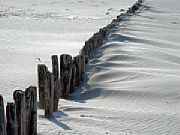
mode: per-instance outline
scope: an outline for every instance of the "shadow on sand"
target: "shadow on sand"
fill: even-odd
[[[53,117],[48,119],[50,121],[57,125],[65,130],[72,130],[69,126],[63,123],[59,120],[56,119],[59,118],[63,116],[64,117],[68,117],[68,115],[63,112],[59,110],[57,110],[57,111],[53,113]]]
[[[49,118],[48,120],[59,126],[65,130],[72,130],[69,126],[59,121],[55,118]]]
[[[90,60],[88,65],[86,65],[86,72],[84,76],[83,77],[83,81],[81,85],[77,88],[76,88],[74,93],[69,95],[70,96],[66,99],[73,102],[85,103],[87,100],[95,98],[100,96],[101,92],[102,92],[102,88],[95,87],[95,88],[90,85],[89,86],[89,81],[94,72],[98,72],[98,71],[108,67],[113,66],[113,63],[109,62],[110,60],[105,62],[105,64],[102,64],[101,60],[98,58],[102,57],[106,49],[117,46],[122,44],[117,44],[114,42],[125,42],[140,43],[149,42],[144,39],[140,38],[131,37],[124,35],[120,34],[120,33],[116,33],[117,30],[117,32],[119,31],[119,27],[117,22],[117,29],[116,27],[109,31],[107,36],[108,38],[104,40],[104,45],[98,48],[95,52],[95,56],[91,62]],[[127,14],[127,18],[126,16],[122,21],[125,23],[128,19],[129,21],[130,16],[138,15],[138,11],[137,13],[129,14]],[[148,10],[151,8],[149,7],[144,7]],[[123,51],[121,50],[117,50],[121,52]],[[107,43],[110,42],[111,44]],[[113,43],[111,42],[112,40],[113,42]]]

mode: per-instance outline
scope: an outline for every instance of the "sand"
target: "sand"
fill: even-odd
[[[55,113],[55,117],[46,122],[47,125],[42,126],[43,119],[39,119],[39,131],[43,134],[50,133],[68,135],[73,134],[91,135],[96,134],[127,135],[179,135],[180,131],[180,89],[180,64],[179,60],[180,54],[179,36],[180,20],[180,13],[178,9],[179,2],[167,0],[162,2],[161,0],[150,0],[145,2],[144,6],[137,14],[127,16],[124,20],[108,33],[107,38],[104,42],[104,46],[97,50],[95,59],[91,61],[91,62],[87,68],[87,72],[84,78],[85,80],[81,88],[77,89],[76,93],[70,96],[69,100],[60,100],[59,111]],[[44,130],[44,127],[53,122],[51,129]]]
[[[138,13],[128,16],[120,23],[108,33],[103,46],[96,51],[96,57],[87,65],[83,84],[66,100],[60,98],[58,111],[54,113],[54,117],[50,119],[44,119],[43,110],[38,110],[38,135],[61,135],[102,135],[106,134],[117,135],[179,135],[180,131],[180,69],[180,64],[179,60],[180,56],[180,31],[180,13],[179,8],[180,2],[177,0],[146,0],[143,6]],[[73,14],[61,16],[62,11],[58,11],[58,17],[54,17],[54,13],[46,18],[42,17],[38,15],[39,20],[35,17],[36,22],[28,16],[29,12],[25,12],[25,17],[17,19],[18,17],[9,15],[0,19],[1,43],[0,47],[2,51],[0,59],[3,64],[0,65],[2,70],[1,77],[1,93],[5,96],[6,101],[11,100],[10,95],[15,87],[21,87],[36,84],[36,65],[38,62],[35,57],[40,57],[43,63],[46,63],[50,68],[50,54],[70,53],[75,56],[82,46],[85,40],[102,26],[108,24],[112,18],[118,14],[121,8],[126,9],[131,2],[124,5],[115,1],[107,1],[105,8],[99,8],[97,3],[101,3],[104,1],[88,1],[88,3],[94,2],[93,15],[89,15],[86,11],[91,10],[91,6],[81,14],[76,7],[81,7],[87,5],[91,5],[80,1],[72,1],[64,2],[66,6],[63,6],[66,14],[68,10],[74,8]],[[43,8],[42,4],[47,5],[48,1],[44,2],[40,1],[40,5],[36,10],[40,7],[40,14],[47,10],[51,10],[55,6],[50,6]],[[111,12],[112,2],[117,11],[107,19],[104,10]],[[103,11],[96,14],[96,6]],[[30,7],[27,3],[22,8],[26,10]],[[78,19],[75,17],[79,12]]]

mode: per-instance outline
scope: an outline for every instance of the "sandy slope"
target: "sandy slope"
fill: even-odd
[[[135,15],[129,16],[115,28],[109,32],[108,36],[104,44],[97,52],[97,58],[93,60],[88,68],[84,83],[80,89],[67,100],[60,100],[59,111],[55,113],[55,117],[46,122],[43,118],[39,118],[39,125],[38,129],[40,134],[58,134],[68,135],[72,134],[93,135],[105,134],[120,135],[180,135],[180,75],[180,37],[180,13],[178,5],[180,5],[179,0],[147,0],[143,9]]]
[[[52,54],[59,54],[68,53],[72,55],[77,55],[79,51],[82,47],[87,39],[101,27],[102,27],[109,23],[116,15],[120,14],[120,9],[126,9],[136,1],[136,0],[65,0],[0,0],[0,63],[0,67],[1,71],[0,76],[0,92],[5,98],[6,102],[12,100],[12,92],[16,89],[24,89],[29,86],[37,84],[37,77],[36,72],[37,64],[40,63],[37,58],[41,58],[42,63],[46,63],[48,67],[51,67],[51,63],[50,58]]]

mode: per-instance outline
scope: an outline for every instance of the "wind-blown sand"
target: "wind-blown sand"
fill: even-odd
[[[67,135],[74,134],[90,135],[97,134],[128,135],[180,135],[180,60],[180,37],[180,13],[179,8],[180,2],[177,0],[150,0],[145,2],[144,7],[136,14],[128,17],[115,28],[110,31],[104,44],[96,53],[96,58],[89,64],[84,83],[76,93],[70,96],[69,100],[60,100],[59,111],[55,113],[55,117],[45,122],[44,119],[39,119],[39,133],[46,134],[46,133]]]

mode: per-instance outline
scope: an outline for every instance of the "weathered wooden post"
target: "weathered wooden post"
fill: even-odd
[[[58,56],[56,55],[54,55],[51,57],[52,61],[52,71],[54,78],[54,111],[57,111],[58,109],[58,105],[60,90],[60,86],[59,73],[58,60]]]
[[[78,55],[78,62],[79,72],[79,76],[81,82],[82,79],[82,62],[81,55]]]
[[[45,95],[45,74],[47,70],[47,68],[44,64],[40,64],[39,66],[38,64],[38,81],[39,95],[39,108],[44,109]]]
[[[32,115],[31,111],[32,113],[33,103],[33,99],[32,95],[33,97],[32,93],[33,94],[31,90],[27,89],[25,91],[25,108],[26,122],[26,135],[28,135],[30,131],[31,121],[30,121],[32,116],[30,115]]]
[[[6,110],[6,115],[7,123],[6,127],[7,131],[7,135],[17,135],[17,133],[16,126],[17,128],[16,123],[16,105],[13,103],[7,103]]]
[[[101,42],[101,46],[102,44],[106,34],[106,28],[102,28],[104,29],[100,29],[99,34],[100,34]]]
[[[100,32],[98,32],[97,40],[99,41],[97,41],[98,47],[102,46],[104,38],[102,38]]]
[[[0,135],[6,135],[6,122],[5,118],[4,105],[3,97],[0,95]]]
[[[30,87],[26,89],[25,92],[25,104],[26,120],[26,135],[37,135],[37,88],[35,87]]]
[[[71,82],[70,93],[73,93],[76,85],[76,67],[74,63],[73,62],[72,69],[72,75]]]
[[[100,46],[99,41],[99,33],[95,33],[94,36],[95,49],[99,47]]]
[[[79,55],[81,56],[81,74],[83,75],[85,72],[85,55],[83,54]]]
[[[21,90],[17,90],[13,93],[13,97],[16,105],[16,118],[17,130],[17,134],[20,135],[25,135],[26,131],[26,127],[25,114],[25,92],[24,92]]]
[[[37,87],[35,87],[32,86],[28,88],[31,89],[33,92],[33,106],[32,115],[33,113],[32,122],[33,120],[32,126],[33,130],[32,128],[33,132],[32,131],[33,134],[31,135],[37,135]]]
[[[53,107],[54,99],[54,81],[53,74],[48,71],[47,71],[45,75],[45,118],[49,118],[53,116],[53,111],[54,109],[53,110],[54,105]]]
[[[65,98],[66,94],[66,83],[69,83],[67,82],[68,80],[67,66],[66,62],[67,64],[66,59],[66,55],[64,54],[62,55],[60,55],[60,77],[61,87],[61,91],[60,96],[63,98]]]
[[[90,61],[93,57],[93,46],[92,41],[93,40],[89,39],[89,44],[90,56]]]
[[[97,46],[96,33],[95,33],[92,38],[93,47],[94,51],[97,47]]]
[[[89,60],[88,52],[87,47],[87,40],[85,43],[85,47],[84,45],[82,53],[85,55],[85,64],[87,64]]]
[[[85,50],[84,48],[85,52],[85,53],[87,57],[89,62],[90,56],[90,51],[89,40],[85,42]],[[88,63],[87,61],[86,65]]]
[[[75,77],[76,75],[75,80],[75,85],[76,87],[80,85],[80,78],[79,73],[80,75],[79,70],[80,72],[79,65],[79,57],[77,56],[73,58],[73,64],[74,64],[76,68],[76,72]]]
[[[67,54],[64,54],[60,56],[60,73],[61,89],[61,96],[62,98],[66,98],[69,95],[71,86],[72,70],[72,58],[71,56]]]

